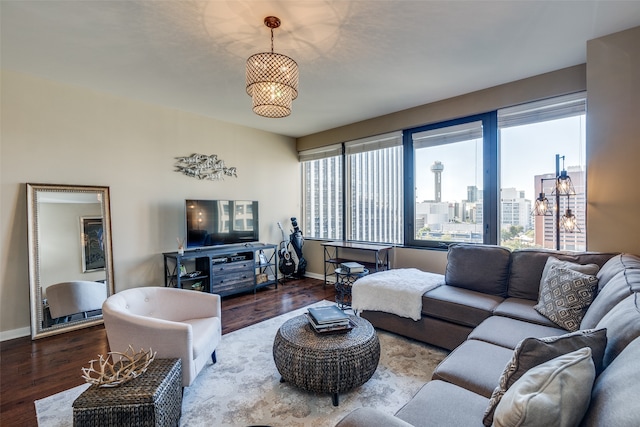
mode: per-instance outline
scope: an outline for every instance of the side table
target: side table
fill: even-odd
[[[365,268],[362,272],[355,273],[351,273],[341,268],[335,268],[336,282],[335,281],[336,296],[336,302],[339,308],[343,309],[351,307],[352,295],[352,286],[355,281],[360,278],[369,274],[369,270]]]
[[[177,426],[181,415],[182,399],[182,382],[181,359],[155,359],[149,366],[146,372],[134,379],[120,386],[104,388],[93,385],[83,392],[73,403],[73,426],[94,426],[109,427],[132,426],[138,427]]]

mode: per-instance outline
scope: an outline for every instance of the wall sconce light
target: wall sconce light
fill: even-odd
[[[570,197],[576,194],[573,184],[564,167],[565,156],[556,155],[556,172],[554,178],[541,178],[541,192],[536,200],[531,214],[537,216],[550,216],[555,215],[555,234],[556,250],[560,250],[560,229],[568,233],[581,232],[578,226],[577,218],[572,212],[570,205]],[[555,195],[555,205],[552,214],[548,199],[545,197],[543,183],[550,180],[555,180],[555,186],[552,193]],[[564,214],[560,217],[560,205],[561,197],[566,197],[566,209]],[[560,159],[562,159],[562,170],[560,170]]]

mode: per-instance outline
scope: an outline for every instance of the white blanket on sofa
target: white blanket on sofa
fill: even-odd
[[[414,268],[407,269],[395,269],[378,272],[361,278],[354,282],[352,290],[352,308],[357,312],[364,310],[379,311],[390,313],[403,317],[410,318],[417,321],[421,318],[422,302],[422,294],[445,283],[444,275],[424,272]]]

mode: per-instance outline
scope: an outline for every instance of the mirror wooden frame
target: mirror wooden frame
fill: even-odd
[[[102,241],[104,253],[104,268],[107,297],[114,293],[114,283],[112,245],[110,202],[109,187],[100,186],[39,184],[27,183],[28,242],[29,252],[29,270],[31,321],[31,332],[32,340],[104,323],[101,314],[68,322],[44,326],[45,310],[43,299],[41,269],[41,259],[42,255],[39,244],[39,221],[40,217],[39,200],[48,196],[64,197],[67,193],[70,197],[74,194],[80,194],[86,197],[94,193],[97,201],[101,202],[101,212],[103,220],[103,230]],[[85,254],[78,254],[78,261]]]

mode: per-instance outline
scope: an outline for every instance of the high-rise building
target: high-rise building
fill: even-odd
[[[525,192],[514,188],[503,188],[501,191],[501,228],[507,228],[511,226],[522,226],[525,231],[532,229],[532,222],[530,214],[531,210],[531,201],[526,199],[525,198]]]
[[[467,202],[477,202],[479,197],[478,193],[479,193],[477,186],[467,186]]]

